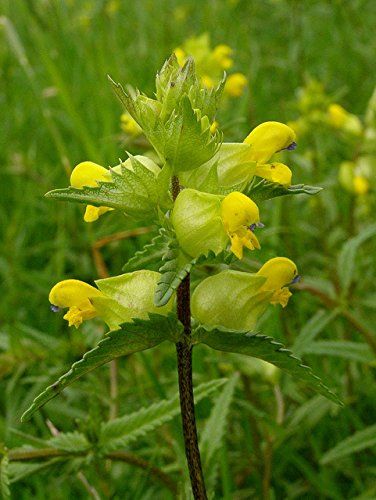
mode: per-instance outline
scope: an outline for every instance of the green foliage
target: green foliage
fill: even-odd
[[[123,211],[127,214],[137,219],[155,218],[157,209],[160,201],[158,187],[157,176],[134,157],[130,156],[132,166],[132,170],[125,167],[122,163],[121,174],[111,169],[112,182],[98,182],[98,187],[84,187],[79,189],[72,187],[50,191],[45,197],[56,199],[62,201],[72,201],[99,206],[106,206],[114,209]]]
[[[167,303],[182,281],[191,271],[196,266],[207,264],[229,262],[232,260],[232,256],[229,252],[225,251],[216,254],[211,250],[205,255],[201,255],[195,259],[191,259],[185,254],[181,250],[173,230],[161,229],[161,233],[166,243],[167,250],[162,257],[163,263],[159,270],[161,277],[156,289],[155,296],[155,304],[159,307],[163,306]]]
[[[10,485],[9,476],[9,462],[8,457],[6,452],[0,450],[1,455],[0,456],[0,490],[1,496],[4,500],[8,500],[12,497],[10,497],[9,483]]]
[[[99,445],[103,451],[108,452],[128,446],[131,442],[174,418],[180,411],[179,395],[177,394],[169,400],[162,400],[138,411],[105,423],[101,425],[99,440]],[[197,403],[218,389],[225,383],[225,379],[218,379],[199,385],[194,391],[195,403]]]
[[[84,452],[90,449],[90,445],[86,437],[81,433],[76,431],[74,432],[64,433],[60,433],[48,440],[47,444],[53,448],[63,451],[74,453]]]
[[[209,329],[199,326],[194,332],[194,340],[198,343],[203,343],[214,349],[222,351],[237,353],[262,359],[272,364],[303,381],[314,390],[318,392],[338,404],[342,404],[338,397],[324,385],[320,378],[315,375],[310,368],[302,364],[301,360],[293,356],[291,352],[273,338],[255,333],[242,331],[228,330],[224,328],[217,328]]]
[[[333,356],[356,361],[367,364],[371,363],[375,361],[375,357],[368,345],[360,342],[340,341],[334,341],[325,340],[313,342],[305,349],[305,353],[318,355]]]
[[[323,465],[330,463],[336,460],[339,460],[352,454],[374,446],[376,445],[376,425],[372,425],[355,433],[339,443],[333,448],[326,452],[322,457],[320,461]]]
[[[251,198],[257,204],[266,200],[278,197],[290,195],[303,194],[314,195],[320,192],[323,188],[300,184],[287,187],[282,186],[282,185],[265,180],[266,179],[259,180],[255,176],[255,181],[245,190],[245,194]]]
[[[354,274],[356,269],[356,260],[359,247],[368,239],[372,237],[376,234],[376,225],[371,225],[363,230],[360,234],[349,240],[344,244],[338,256],[337,268],[342,288],[342,292],[345,296],[354,278]]]
[[[145,135],[156,151],[162,161],[170,166],[173,172],[182,172],[197,168],[211,159],[219,148],[221,137],[219,132],[211,133],[210,128],[210,117],[214,115],[218,100],[223,88],[223,83],[216,90],[208,90],[202,89],[195,75],[194,62],[190,58],[183,68],[179,67],[173,55],[165,64],[157,78],[157,100],[151,99],[137,92],[133,95],[125,92],[121,85],[114,82],[110,79],[115,93],[125,108],[141,127]]]
[[[145,245],[142,249],[137,251],[126,263],[123,267],[123,272],[131,272],[140,269],[147,269],[158,270],[160,266],[160,263],[166,251],[167,240],[166,240],[164,231],[162,229],[161,232],[151,240],[151,242]]]
[[[130,355],[130,354],[152,348],[166,340],[171,340],[175,339],[182,327],[173,314],[167,317],[154,314],[150,314],[150,321],[136,319],[131,323],[126,323],[118,330],[109,332],[104,339],[99,342],[98,346],[86,353],[82,359],[73,364],[70,370],[59,378],[56,382],[48,387],[38,396],[34,399],[33,403],[27,411],[23,414],[22,419],[24,421],[28,420],[38,409],[60,393],[66,387],[83,375],[104,364],[120,356]]]
[[[233,400],[235,388],[238,380],[238,374],[234,374],[228,381],[224,387],[214,406],[202,432],[200,443],[203,464],[203,468],[206,479],[207,487],[210,492],[214,491],[215,482],[218,474],[219,457],[219,453],[223,445],[223,442],[226,436],[226,431],[228,424],[228,418],[231,404]]]

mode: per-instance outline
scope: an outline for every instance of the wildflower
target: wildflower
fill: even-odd
[[[271,163],[273,164],[258,165],[256,166],[255,175],[263,178],[272,182],[278,183],[284,186],[291,186],[292,173],[289,167],[282,163]]]
[[[111,174],[107,169],[95,163],[89,161],[85,161],[78,164],[73,170],[71,174],[70,181],[71,186],[80,189],[84,187],[97,187],[99,182],[111,182]],[[112,210],[111,208],[103,206],[98,207],[87,205],[84,217],[84,222],[95,222],[100,216],[108,211]]]
[[[127,134],[131,136],[136,137],[142,134],[142,129],[134,119],[129,113],[123,113],[121,116],[121,129]]]
[[[355,194],[359,195],[363,195],[367,193],[369,191],[370,187],[368,179],[361,175],[355,175],[353,179],[353,187]]]
[[[240,97],[243,93],[248,83],[248,81],[244,74],[238,72],[232,74],[227,77],[225,84],[225,91],[229,96],[234,97]]]
[[[296,135],[294,131],[288,126],[279,122],[269,121],[271,122],[265,122],[255,127],[243,142],[252,146],[249,152],[249,160],[264,164],[269,160],[274,153],[286,149],[290,150],[295,149],[296,145],[295,141]]]
[[[201,323],[211,326],[218,326],[238,330],[253,330],[259,318],[265,311],[269,304],[280,304],[285,308],[291,294],[286,286],[299,280],[295,264],[289,259],[282,257],[277,257],[267,261],[257,273],[253,274],[228,269],[206,279],[199,284],[192,295],[191,306],[193,317]],[[227,307],[230,301],[232,307]]]
[[[329,124],[335,128],[342,129],[348,133],[356,135],[360,135],[362,131],[362,126],[361,122],[357,116],[348,112],[341,106],[337,104],[332,104],[328,106],[328,120]]]
[[[165,306],[157,308],[154,304],[154,294],[156,286],[160,278],[160,274],[156,272],[147,270],[141,270],[121,275],[96,281],[98,289],[82,281],[70,279],[59,282],[50,290],[49,299],[54,311],[64,308],[68,308],[68,312],[64,316],[70,326],[79,327],[83,321],[99,316],[106,322],[111,329],[118,329],[120,324],[131,321],[135,318],[147,319],[150,312],[164,315],[171,311],[174,302],[172,298]]]
[[[220,44],[215,47],[213,51],[213,57],[214,59],[219,65],[222,69],[226,70],[232,67],[233,65],[233,60],[231,57],[233,51],[229,46],[224,44]]]
[[[244,246],[251,250],[260,249],[260,244],[250,225],[255,225],[260,222],[258,206],[249,198],[240,192],[232,192],[223,199],[221,206],[221,216],[225,229],[231,240],[231,251],[240,259],[242,259]]]
[[[98,314],[90,299],[94,297],[102,296],[102,294],[99,290],[84,282],[73,279],[69,279],[57,283],[51,290],[49,296],[49,300],[53,307],[60,308],[69,308],[67,313],[63,317],[68,321],[69,325],[78,328],[84,320],[94,318]]]
[[[184,50],[182,48],[178,47],[174,50],[174,51],[177,61],[179,65],[179,66],[183,67],[186,61],[186,54]]]
[[[284,257],[276,257],[267,261],[256,274],[266,278],[266,282],[261,286],[260,291],[269,291],[274,292],[269,302],[272,304],[281,304],[283,308],[286,306],[291,295],[292,295],[287,286],[291,284],[296,283],[299,279],[297,268],[293,261]]]
[[[259,226],[259,212],[256,204],[242,193],[234,192],[225,197],[218,195],[201,192],[193,189],[187,188],[180,192],[175,201],[171,216],[171,220],[181,249],[191,258],[206,254],[211,251],[217,254],[224,250],[228,243],[228,237],[231,241],[231,249],[238,258],[242,259],[244,246],[252,250],[260,247],[257,237],[253,233],[255,227]]]

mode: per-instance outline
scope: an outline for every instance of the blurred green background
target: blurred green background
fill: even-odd
[[[371,448],[376,444],[375,411],[375,237],[374,214],[375,104],[368,105],[375,86],[376,12],[373,0],[286,0],[222,1],[0,0],[1,119],[0,124],[0,264],[1,286],[0,317],[0,442],[11,448],[50,438],[47,418],[61,431],[85,430],[90,436],[109,411],[109,368],[105,366],[80,381],[48,405],[27,424],[20,424],[19,417],[37,393],[61,374],[105,333],[101,322],[86,323],[80,331],[69,330],[60,316],[50,314],[47,296],[52,285],[68,276],[92,282],[99,274],[92,248],[107,236],[136,227],[134,222],[111,212],[92,225],[82,222],[82,207],[43,199],[44,192],[67,185],[71,168],[85,159],[107,166],[125,157],[125,151],[142,152],[140,144],[127,141],[120,129],[121,108],[111,90],[106,75],[152,94],[155,74],[172,51],[190,37],[208,33],[213,46],[224,43],[234,49],[234,70],[245,74],[249,83],[241,98],[227,100],[217,118],[227,141],[241,141],[256,124],[270,119],[285,122],[304,118],[307,125],[297,150],[283,160],[293,169],[293,182],[320,185],[326,189],[314,198],[299,196],[265,204],[261,252],[246,259],[242,267],[252,270],[271,256],[286,255],[295,260],[304,279],[284,313],[274,307],[260,325],[261,331],[297,348],[296,352],[340,394],[346,405],[339,409],[286,376],[272,374],[241,358],[200,349],[195,354],[195,383],[240,373],[223,432],[219,428],[218,475],[214,498],[293,498],[370,499],[376,497],[374,456]],[[102,498],[170,498],[170,492],[140,468],[95,460],[77,463],[73,460],[54,462],[45,467],[11,469],[13,498],[96,498],[78,476],[81,472]],[[128,413],[176,393],[175,355],[169,346],[119,361],[119,415]],[[161,468],[178,483],[184,463],[178,417],[126,448]],[[349,112],[358,116],[368,134],[353,136],[323,125],[314,115],[315,109],[332,102],[340,103]],[[120,274],[122,265],[155,233],[120,239],[99,248],[110,274]],[[355,162],[367,155],[368,192],[358,195],[338,181],[341,162]],[[356,433],[356,443],[344,444],[345,452],[330,460],[321,460],[325,453]],[[217,396],[198,404],[199,429],[203,427]]]

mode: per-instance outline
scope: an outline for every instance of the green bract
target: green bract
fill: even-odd
[[[226,248],[228,241],[228,237],[225,231],[221,217],[221,201],[223,197],[211,194],[201,192],[191,189],[184,189],[178,196],[175,202],[171,217],[171,221],[175,231],[177,239],[182,250],[189,256],[195,257],[212,251],[217,254]]]
[[[263,277],[243,272],[231,270],[227,270],[205,279],[198,285],[193,294],[191,303],[192,313],[193,317],[201,323],[210,326],[220,326],[231,329],[244,330],[252,330],[255,326],[258,319],[267,307],[273,292],[259,290],[267,280]]]

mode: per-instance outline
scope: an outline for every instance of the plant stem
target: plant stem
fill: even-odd
[[[193,390],[192,371],[192,347],[189,341],[191,330],[190,291],[190,276],[188,274],[177,289],[177,312],[178,318],[184,327],[184,339],[176,344],[178,375],[180,402],[185,449],[191,484],[193,495],[196,500],[206,500],[207,497],[201,463],[196,424]],[[175,200],[180,191],[179,179],[175,175],[172,179],[172,191],[173,199]]]

